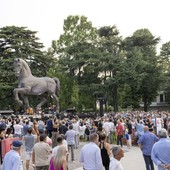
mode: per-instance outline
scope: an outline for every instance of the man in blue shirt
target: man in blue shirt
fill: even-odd
[[[12,150],[11,150],[7,153],[6,154],[3,161],[2,170],[23,170],[23,167],[19,153],[22,143],[22,142],[18,140],[14,140],[16,141],[13,141],[12,146]]]
[[[163,129],[162,127],[162,129],[158,131],[158,137],[160,138],[158,142],[154,144],[153,149],[152,147],[151,157],[154,163],[158,166],[158,170],[166,170],[164,169],[170,170],[170,141],[167,137],[167,133],[166,129]]]
[[[154,134],[150,132],[149,133],[149,128],[148,126],[144,126],[144,134],[140,137],[138,141],[138,145],[139,145],[142,151],[146,167],[146,170],[154,170],[154,167],[153,162],[151,158],[151,154],[152,148],[155,143],[156,142],[160,139]]]

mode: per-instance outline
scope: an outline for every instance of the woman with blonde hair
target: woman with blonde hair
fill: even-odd
[[[67,166],[66,155],[66,149],[65,145],[60,145],[58,149],[56,155],[51,158],[50,163],[49,170],[67,170]]]

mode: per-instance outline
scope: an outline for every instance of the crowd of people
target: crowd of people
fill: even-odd
[[[98,116],[91,118],[86,117],[81,119],[77,116],[71,119],[65,118],[61,120],[51,115],[47,120],[43,119],[24,116],[18,117],[20,116],[2,118],[0,122],[0,136],[1,140],[12,138],[16,138],[12,144],[12,149],[8,152],[6,154],[3,160],[2,169],[5,170],[22,170],[24,164],[27,170],[32,166],[37,170],[65,170],[69,169],[68,160],[75,161],[74,151],[79,147],[79,140],[87,141],[80,151],[79,160],[82,163],[84,170],[123,170],[120,160],[124,157],[123,146],[124,144],[130,150],[133,145],[138,145],[141,149],[147,170],[154,170],[153,162],[157,165],[159,170],[170,169],[170,141],[168,138],[170,135],[170,116],[168,112],[160,112],[156,111],[148,112],[136,111],[132,112],[109,113],[105,113],[102,117]],[[19,154],[23,143],[25,150],[25,159],[23,163]]]

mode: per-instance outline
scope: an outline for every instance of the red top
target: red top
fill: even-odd
[[[116,126],[117,134],[118,135],[123,135],[123,125],[120,123],[119,122],[117,128]]]

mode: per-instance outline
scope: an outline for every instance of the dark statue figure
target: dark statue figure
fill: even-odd
[[[23,59],[19,58],[15,59],[14,58],[14,63],[13,63],[15,75],[17,76],[19,81],[18,86],[18,88],[15,88],[13,92],[14,92],[14,96],[17,103],[21,106],[23,105],[23,102],[26,109],[30,108],[28,99],[28,95],[40,95],[42,96],[42,100],[41,101],[36,107],[36,111],[41,110],[41,106],[45,104],[47,101],[46,94],[48,94],[52,97],[55,102],[56,108],[56,112],[59,113],[59,98],[60,86],[60,82],[58,78],[42,77],[37,77],[33,76],[30,69],[28,65]],[[19,94],[20,94],[23,100],[24,101],[20,100],[19,98]]]

